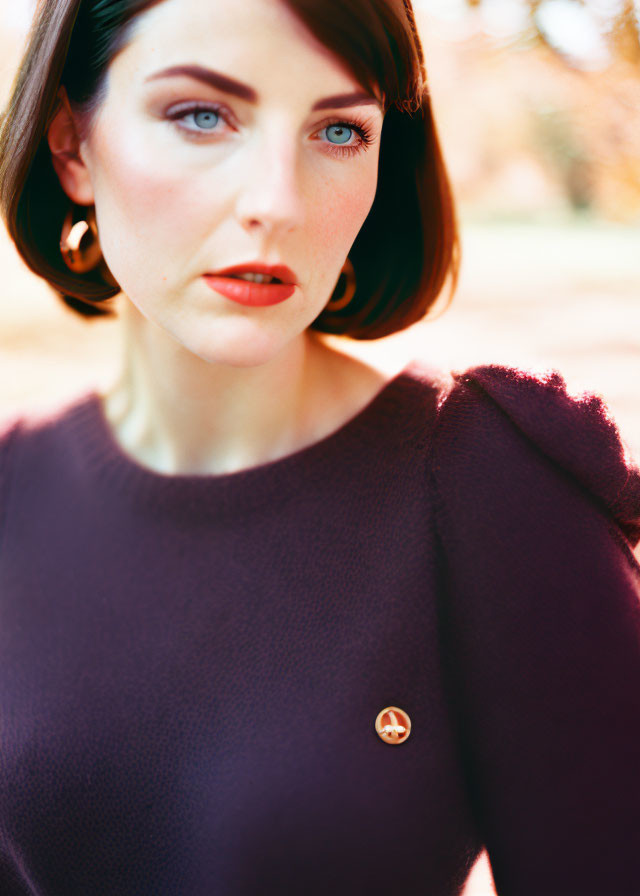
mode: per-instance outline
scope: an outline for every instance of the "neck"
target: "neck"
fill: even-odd
[[[318,394],[323,365],[331,351],[313,334],[307,330],[266,363],[245,367],[205,361],[176,342],[166,331],[149,321],[128,301],[121,314],[123,362],[117,382],[102,396],[105,414],[121,444],[144,465],[163,473],[227,473],[267,462],[296,450],[302,444],[313,441],[313,395]]]

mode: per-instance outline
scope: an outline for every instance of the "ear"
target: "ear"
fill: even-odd
[[[65,88],[61,87],[58,93],[61,105],[47,129],[47,139],[52,155],[52,163],[63,189],[72,201],[79,205],[90,205],[94,203],[93,189],[88,170],[80,153],[80,145],[74,115],[71,109]]]

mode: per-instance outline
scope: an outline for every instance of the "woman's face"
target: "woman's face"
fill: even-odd
[[[243,0],[239,3],[165,0],[138,17],[132,40],[110,65],[106,97],[80,150],[92,189],[104,257],[123,291],[140,311],[191,352],[208,361],[242,366],[263,363],[303,332],[327,303],[346,257],[372,205],[375,196],[383,113],[379,105],[360,99],[348,107],[334,101],[314,110],[314,105],[327,97],[364,92],[354,79],[279,0]],[[202,275],[252,260],[286,264],[295,272],[298,285],[293,295],[282,303],[264,307],[244,307],[210,289]],[[168,69],[187,66],[216,72],[245,85],[239,95],[187,74],[162,74]],[[372,141],[367,147],[357,130],[340,130],[339,121],[360,125]]]

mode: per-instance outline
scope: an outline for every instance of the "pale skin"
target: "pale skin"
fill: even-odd
[[[332,433],[368,403],[388,378],[384,373],[327,345],[307,329],[328,301],[349,251],[372,206],[376,190],[383,111],[378,103],[361,101],[350,107],[310,111],[320,98],[363,91],[346,68],[277,0],[203,4],[200,0],[165,0],[139,16],[132,40],[111,63],[106,96],[87,135],[65,98],[47,133],[53,164],[66,194],[78,204],[95,206],[103,255],[125,296],[119,307],[123,340],[122,367],[116,382],[100,396],[104,412],[122,449],[144,466],[166,474],[224,474],[255,466],[288,455]],[[210,290],[201,275],[254,259],[289,265],[299,280],[293,297],[270,307],[243,307]],[[184,75],[149,79],[163,68],[192,64],[220,72],[253,88],[259,98],[253,103]],[[343,121],[364,124],[372,139],[357,152],[340,154],[341,141],[330,124]],[[167,113],[189,103],[223,107],[212,117],[192,113],[172,121]],[[348,130],[346,146],[359,146],[359,134]]]

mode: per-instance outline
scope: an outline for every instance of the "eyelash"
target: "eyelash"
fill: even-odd
[[[334,126],[345,126],[357,133],[360,139],[358,144],[346,146],[340,146],[336,144],[328,144],[330,153],[339,157],[348,157],[367,150],[370,144],[375,141],[372,133],[364,122],[341,120],[336,119],[323,124],[320,130]],[[229,117],[222,106],[191,105],[173,111],[167,116],[170,121],[177,123],[188,115],[203,112],[213,112],[229,124]],[[189,137],[194,139],[199,140],[213,132],[204,130],[200,131],[187,129],[178,124],[178,128]]]

